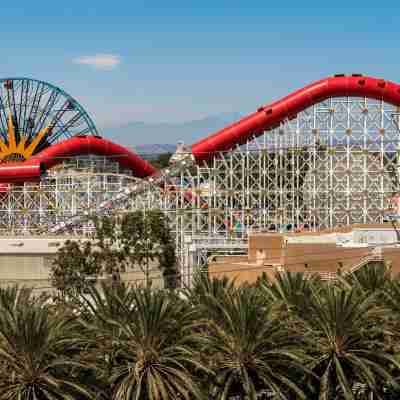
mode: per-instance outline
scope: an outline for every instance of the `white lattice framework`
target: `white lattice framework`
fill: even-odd
[[[197,166],[179,163],[163,171],[161,178],[139,181],[117,169],[116,164],[95,157],[75,161],[57,171],[53,171],[38,184],[26,184],[0,195],[0,232],[4,234],[47,234],[65,222],[71,234],[78,234],[92,229],[85,221],[92,212],[124,212],[135,209],[161,208],[169,216],[179,249],[183,249],[189,237],[213,237],[245,240],[249,230],[294,229],[308,229],[317,230],[358,223],[382,223],[388,198],[399,191],[400,146],[398,109],[381,101],[352,97],[329,99],[311,107],[290,120],[229,153],[217,155],[210,163]]]

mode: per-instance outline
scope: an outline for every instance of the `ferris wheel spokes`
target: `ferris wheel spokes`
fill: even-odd
[[[8,158],[15,159],[25,159],[47,147],[69,137],[81,134],[98,135],[95,125],[80,104],[62,90],[45,82],[23,78],[0,79],[0,139],[2,143],[0,147],[0,162]]]

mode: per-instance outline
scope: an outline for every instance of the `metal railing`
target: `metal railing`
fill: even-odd
[[[363,257],[355,264],[351,268],[347,270],[342,272],[342,276],[346,276],[351,274],[357,271],[369,263],[374,262],[381,262],[385,260],[382,254],[382,247],[378,246],[371,249],[367,255]],[[337,280],[339,273],[332,271],[308,271],[303,274],[308,278],[317,275],[324,281],[333,281]]]

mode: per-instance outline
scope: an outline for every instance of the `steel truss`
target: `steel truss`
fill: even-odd
[[[400,156],[399,109],[382,101],[352,97],[329,99],[311,107],[274,129],[228,153],[218,155],[209,163],[197,166],[190,162],[190,155],[164,171],[160,177],[139,181],[116,170],[116,164],[97,158],[94,166],[80,170],[77,163],[48,174],[38,185],[27,184],[0,195],[0,231],[4,234],[29,234],[59,232],[66,228],[72,234],[80,234],[90,231],[91,227],[84,218],[92,213],[126,212],[130,210],[160,208],[168,215],[175,233],[180,256],[183,261],[188,254],[187,245],[196,246],[196,238],[200,236],[203,244],[206,237],[224,239],[229,247],[232,240],[245,241],[249,231],[301,229],[319,230],[357,223],[382,223],[388,198],[399,191]]]

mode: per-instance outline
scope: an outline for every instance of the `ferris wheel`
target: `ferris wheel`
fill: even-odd
[[[97,129],[88,114],[78,102],[62,90],[46,82],[25,78],[9,78],[0,80],[0,162],[15,161],[23,161],[47,147],[73,136],[80,135],[98,135]]]

